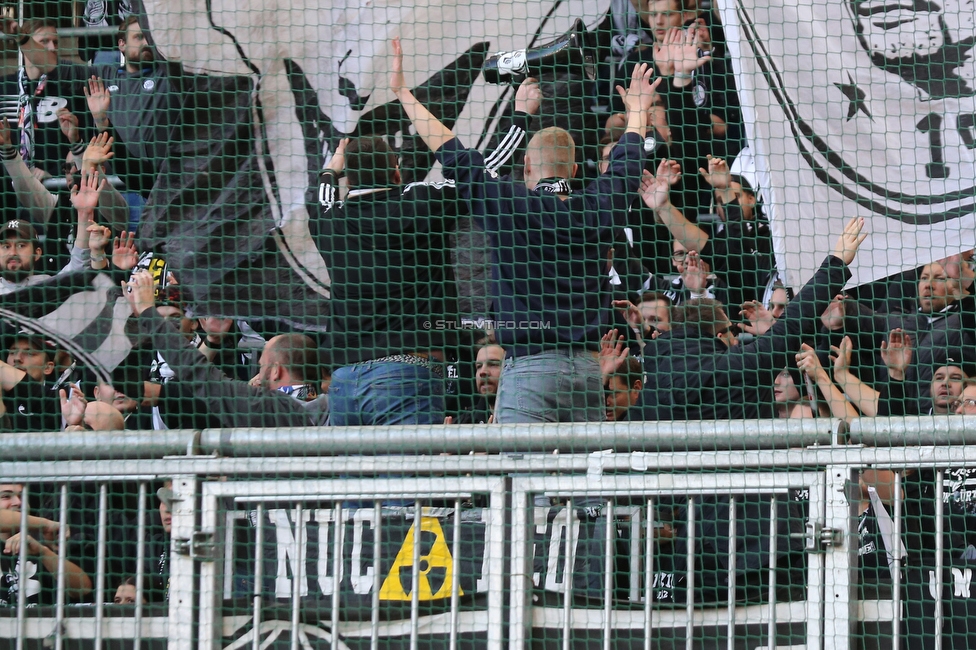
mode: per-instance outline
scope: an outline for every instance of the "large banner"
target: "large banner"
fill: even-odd
[[[777,261],[794,287],[809,279],[851,216],[866,217],[870,234],[852,268],[856,285],[975,247],[974,206],[976,199],[976,60],[973,48],[976,37],[976,10],[973,0],[934,0],[923,3],[888,3],[878,0],[718,0],[735,68],[748,136],[757,154],[759,172],[769,172],[771,182],[766,199],[771,209]]]

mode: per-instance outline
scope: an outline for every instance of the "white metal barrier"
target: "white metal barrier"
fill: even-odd
[[[857,422],[850,440],[877,445],[839,444],[830,423],[707,423],[668,426],[409,428],[372,431],[355,446],[367,454],[394,448],[454,451],[455,455],[355,456],[314,455],[353,450],[352,431],[281,431],[282,447],[273,455],[272,432],[175,432],[128,447],[128,434],[103,438],[101,451],[68,437],[11,438],[10,453],[0,464],[0,483],[25,483],[28,495],[41,486],[57,485],[61,522],[68,522],[68,495],[86,485],[97,502],[93,590],[89,605],[69,606],[64,597],[64,539],[55,606],[28,609],[24,589],[14,610],[0,615],[0,643],[18,648],[63,647],[80,639],[95,650],[124,641],[133,648],[382,648],[392,640],[400,647],[573,648],[861,648],[857,626],[866,622],[886,627],[885,647],[900,649],[904,591],[897,557],[890,600],[858,601],[856,500],[851,491],[862,468],[976,467],[976,448],[966,445],[973,422],[961,417]],[[121,607],[106,602],[106,564],[110,559],[108,483],[136,482],[136,515],[132,523],[139,594],[147,588],[144,572],[148,513],[157,505],[152,489],[164,478],[173,481],[168,604]],[[669,499],[680,516],[668,523],[682,540],[670,542],[674,571],[662,568],[660,505]],[[725,585],[702,584],[704,540],[724,537],[708,561],[727,572]],[[934,647],[942,647],[942,598],[935,598]],[[784,526],[784,506],[802,502],[802,518]],[[685,434],[679,451],[658,451],[678,429]],[[933,595],[944,592],[942,565],[931,572]],[[627,452],[598,451],[600,441],[626,442]],[[750,563],[762,556],[761,570],[743,573],[744,552]],[[704,533],[704,511],[722,529]],[[895,526],[901,525],[901,497],[893,505]],[[589,453],[540,453],[552,449],[586,449]],[[746,506],[761,514],[747,521],[739,511]],[[304,439],[310,455],[295,453]],[[477,449],[494,454],[456,455]],[[500,452],[505,443],[522,451]],[[754,547],[741,549],[746,534]]]

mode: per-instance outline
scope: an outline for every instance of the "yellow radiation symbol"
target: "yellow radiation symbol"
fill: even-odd
[[[450,598],[454,567],[452,556],[439,521],[434,517],[421,517],[421,540],[415,540],[415,526],[411,526],[388,574],[382,585],[379,595],[379,600],[398,601],[410,601],[411,597],[414,545],[420,543],[418,597],[420,601]],[[464,594],[459,585],[459,596]]]

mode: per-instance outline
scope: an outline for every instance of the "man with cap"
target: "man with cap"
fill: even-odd
[[[35,266],[42,254],[36,231],[30,223],[21,219],[12,219],[0,226],[0,294],[6,294],[48,279],[51,276],[34,274]]]
[[[59,396],[46,382],[54,378],[56,346],[53,342],[27,332],[19,332],[8,350],[6,361],[0,361],[0,387],[2,391],[8,426],[3,427],[6,431],[29,432],[57,431],[61,428]]]

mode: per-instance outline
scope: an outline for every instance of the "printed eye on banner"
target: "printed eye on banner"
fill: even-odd
[[[775,26],[766,21],[768,7],[748,0],[736,0],[735,9],[744,38],[782,113],[801,156],[821,182],[874,213],[912,225],[934,224],[973,213],[976,202],[976,57],[973,50],[976,39],[972,4],[947,0],[926,3],[917,10],[875,0],[849,0],[840,8],[817,1],[805,2],[823,24],[823,33],[802,34],[787,47]]]

